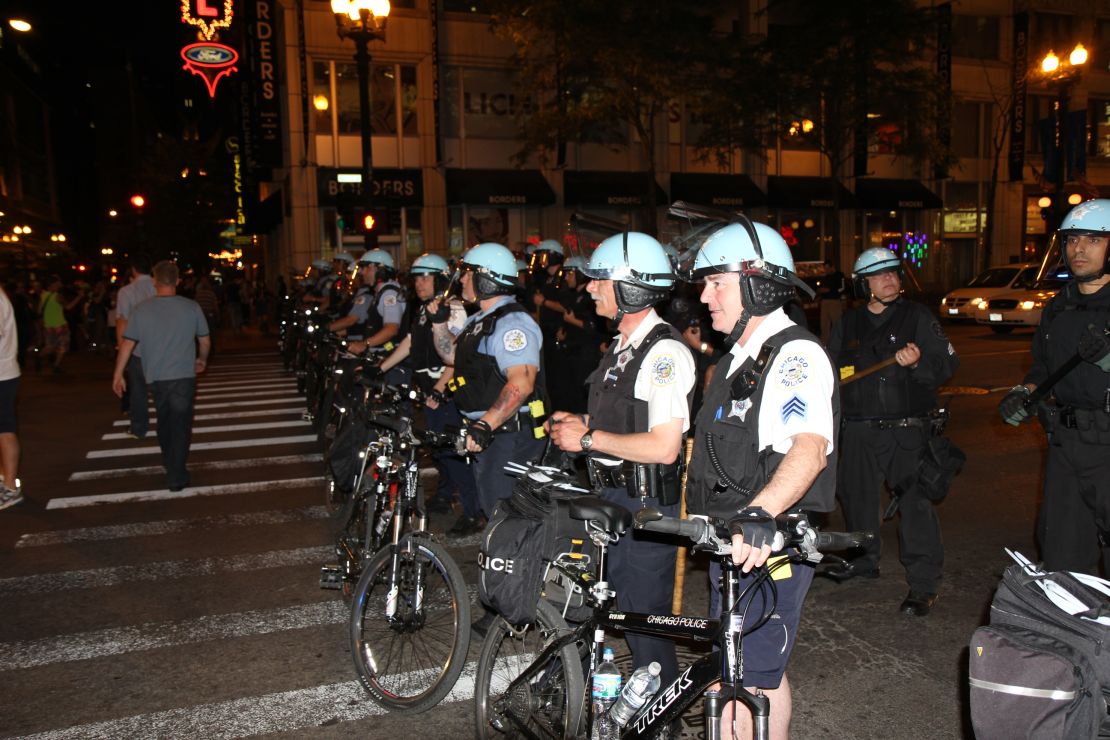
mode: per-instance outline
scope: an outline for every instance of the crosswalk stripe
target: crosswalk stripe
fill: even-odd
[[[279,415],[304,412],[306,406],[302,403],[296,406],[284,408],[221,413],[194,415],[194,421],[207,421],[219,419],[246,418],[265,416],[275,416]],[[128,419],[113,421],[113,427],[125,427],[131,425]],[[156,424],[156,419],[152,418],[151,425]]]
[[[321,483],[326,479],[322,476],[268,481],[253,481],[245,483],[203,486],[191,486],[180,491],[170,491],[164,488],[154,490],[57,498],[50,499],[45,508],[49,510],[53,509],[74,508],[113,503],[127,503],[160,500],[166,500],[245,493],[312,486]]]
[[[212,442],[192,443],[189,449],[193,451],[247,447],[268,446],[286,444],[297,444],[317,441],[316,435],[298,435],[292,436],[258,438]],[[91,459],[135,456],[160,453],[160,448],[156,446],[118,449],[88,451],[86,458]]]
[[[15,548],[50,546],[80,542],[107,541],[139,537],[172,534],[188,531],[201,531],[248,526],[259,526],[321,520],[331,516],[323,505],[283,510],[273,510],[197,518],[166,520],[81,528],[22,534],[15,544]]]
[[[231,469],[319,462],[323,460],[322,452],[305,454],[238,459],[234,460],[188,463],[188,471]],[[159,474],[164,472],[164,466],[152,466],[134,467],[74,472],[68,477],[70,482]]]
[[[294,402],[287,397],[277,397],[275,398],[261,399],[246,401],[232,401],[217,403],[197,403],[193,406],[195,410],[206,410],[245,407],[264,405],[283,404],[288,404]],[[152,406],[148,408],[149,412],[154,413],[156,409]]]
[[[235,363],[229,364],[219,363],[212,366],[211,370],[223,370],[247,368],[248,369],[264,369],[285,370],[279,360],[274,362],[257,363]]]
[[[287,379],[275,379],[256,382],[239,381],[223,383],[205,383],[197,385],[197,392],[201,393],[207,390],[215,390],[218,392],[225,392],[229,390],[244,389],[260,389],[276,387],[282,387],[287,388],[296,386],[295,380]]]
[[[271,369],[262,369],[257,371],[239,371],[217,372],[207,371],[198,377],[198,384],[213,382],[240,382],[246,379],[262,378],[283,379],[295,378],[292,374],[283,370]]]
[[[311,422],[301,419],[296,420],[261,422],[203,427],[196,427],[192,428],[192,434],[206,434],[273,429],[311,426]],[[104,441],[130,439],[130,435],[124,432],[118,433],[109,433],[102,435],[101,440]]]
[[[342,682],[289,691],[181,708],[70,727],[27,736],[27,740],[85,740],[89,738],[154,737],[167,733],[180,737],[238,737],[291,731],[378,716],[388,711],[370,700],[358,681]],[[472,699],[474,695],[477,661],[466,663],[456,684],[442,702],[453,703]],[[500,693],[505,687],[503,680],[495,680],[492,689]],[[494,676],[504,676],[504,671],[495,671]]]
[[[0,598],[62,590],[105,588],[133,582],[145,582],[205,576],[234,572],[252,572],[260,569],[311,565],[334,560],[335,546],[313,547],[273,551],[224,557],[171,561],[149,562],[144,564],[30,575],[0,579]]]
[[[204,394],[196,394],[195,401],[210,401],[218,399],[245,398],[268,396],[277,396],[294,397],[299,395],[295,389],[289,388],[277,388],[268,390],[261,390],[246,392],[234,392],[226,393],[222,391],[216,393]]]
[[[64,662],[90,659],[214,640],[230,639],[345,622],[349,619],[349,608],[341,599],[310,604],[227,614],[208,615],[195,619],[120,627],[18,642],[0,643],[0,672]]]
[[[241,353],[239,352],[230,352],[220,356],[230,359],[236,359],[248,357],[266,357],[275,358],[279,356],[278,352],[274,350],[269,351]]]

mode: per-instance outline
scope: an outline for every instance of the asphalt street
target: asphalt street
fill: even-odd
[[[302,415],[294,380],[282,371],[273,338],[225,338],[200,384],[191,458],[192,487],[173,497],[165,490],[156,441],[126,439],[126,421],[110,388],[111,359],[84,354],[68,356],[65,375],[26,373],[19,393],[25,503],[0,514],[0,735],[41,738],[348,737],[473,737],[472,664],[443,704],[419,716],[388,715],[370,701],[356,681],[347,643],[346,610],[337,592],[318,589],[319,566],[329,563],[331,536],[324,503],[321,454]],[[1009,547],[1035,557],[1032,539],[1045,442],[1037,425],[1009,428],[996,415],[1000,392],[1019,381],[1029,363],[1029,332],[998,336],[976,326],[948,327],[962,364],[952,386],[950,435],[970,459],[940,510],[946,548],[945,582],[933,615],[921,620],[896,613],[906,590],[893,525],[885,525],[881,579],[839,584],[818,578],[811,592],[790,673],[794,691],[794,738],[969,738],[966,680],[967,643],[974,628],[982,623]],[[705,568],[692,561],[686,579],[686,614],[705,612]],[[448,544],[470,583],[475,582],[477,537]],[[443,533],[454,516],[433,516],[432,529]],[[685,736],[699,737],[698,717],[690,716]],[[477,642],[467,660],[477,660]]]

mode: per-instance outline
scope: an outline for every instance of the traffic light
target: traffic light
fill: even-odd
[[[140,209],[144,207],[145,203],[145,200],[143,196],[139,194],[134,194],[130,199],[131,204],[136,208]]]
[[[363,229],[366,231],[372,231],[378,223],[378,219],[371,210],[370,212],[365,212],[363,216]]]

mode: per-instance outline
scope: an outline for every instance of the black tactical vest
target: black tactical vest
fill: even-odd
[[[1075,353],[1080,340],[1087,330],[1088,324],[1103,329],[1110,320],[1110,287],[1104,287],[1094,294],[1086,295],[1079,293],[1077,284],[1072,280],[1045,307],[1038,333],[1043,340],[1044,360],[1047,372],[1051,373],[1068,361]],[[1105,409],[1110,395],[1110,377],[1094,364],[1082,362],[1053,386],[1052,392],[1059,404],[1084,409]]]
[[[394,292],[398,301],[404,301],[404,296],[399,285],[392,283],[385,283],[371,297],[371,304],[367,312],[367,318],[362,327],[362,337],[369,338],[382,329],[384,325],[383,318],[377,309],[379,299],[388,291]],[[396,343],[402,338],[401,331],[389,341]],[[403,316],[399,329],[403,329],[405,325]]]
[[[431,320],[427,312],[427,302],[422,302],[412,310],[412,319],[409,323],[410,351],[406,362],[414,371],[413,380],[416,385],[426,392],[434,386],[437,378],[423,371],[431,370],[436,371],[437,377],[442,371],[445,364],[435,348]],[[406,315],[409,311],[411,302],[406,308]]]
[[[774,335],[766,341],[757,357],[746,360],[739,370],[729,377],[725,363],[735,361],[735,355],[726,354],[718,364],[695,423],[696,433],[694,449],[687,479],[687,509],[692,514],[706,514],[726,520],[750,501],[767,483],[785,456],[767,447],[760,449],[758,434],[758,422],[764,391],[768,382],[775,382],[768,374],[781,347],[791,340],[809,340],[820,347],[818,339],[800,326],[792,326]],[[792,511],[828,512],[835,508],[837,456],[835,451],[826,457],[826,465],[802,499],[792,507]],[[733,381],[747,370],[760,372],[754,393],[746,399],[735,400],[732,391]],[[833,430],[839,429],[840,403],[838,388],[834,384],[832,400]],[[736,491],[723,482],[717,466],[735,483],[751,493]]]
[[[513,300],[500,306],[486,316],[468,325],[456,339],[455,366],[454,376],[458,386],[453,398],[461,412],[484,412],[493,405],[505,384],[507,378],[501,373],[494,356],[480,353],[478,348],[482,339],[492,334],[498,320],[511,313],[526,312],[522,305]],[[543,362],[541,352],[540,363],[532,394],[522,402],[522,406],[536,400],[542,400],[546,403],[546,391]]]
[[[361,298],[365,298],[367,301],[371,302],[367,309],[367,319],[360,322],[358,321],[348,328],[348,337],[352,339],[363,339],[373,334],[367,328],[369,324],[369,318],[370,314],[374,309],[373,302],[373,291],[367,286],[360,286],[354,296],[352,301],[357,301]]]
[[[599,366],[586,380],[589,387],[588,409],[591,427],[598,430],[621,434],[641,433],[648,432],[648,402],[635,397],[636,379],[641,366],[654,344],[663,339],[672,339],[685,346],[682,336],[670,324],[662,323],[651,329],[637,347],[616,351],[616,341],[612,344]]]
[[[908,343],[915,340],[919,312],[927,310],[920,305],[900,299],[883,311],[884,320],[876,326],[869,311],[865,307],[851,311],[845,318],[841,349],[835,359],[837,368],[853,367],[857,373],[890,358]],[[842,391],[844,415],[849,419],[896,419],[927,415],[937,404],[935,389],[913,380],[909,369],[894,364],[857,381],[845,385]]]

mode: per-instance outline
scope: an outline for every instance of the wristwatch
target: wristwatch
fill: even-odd
[[[580,445],[584,451],[589,452],[593,444],[593,440],[592,436],[595,430],[591,429],[588,429],[586,433],[580,438]]]

